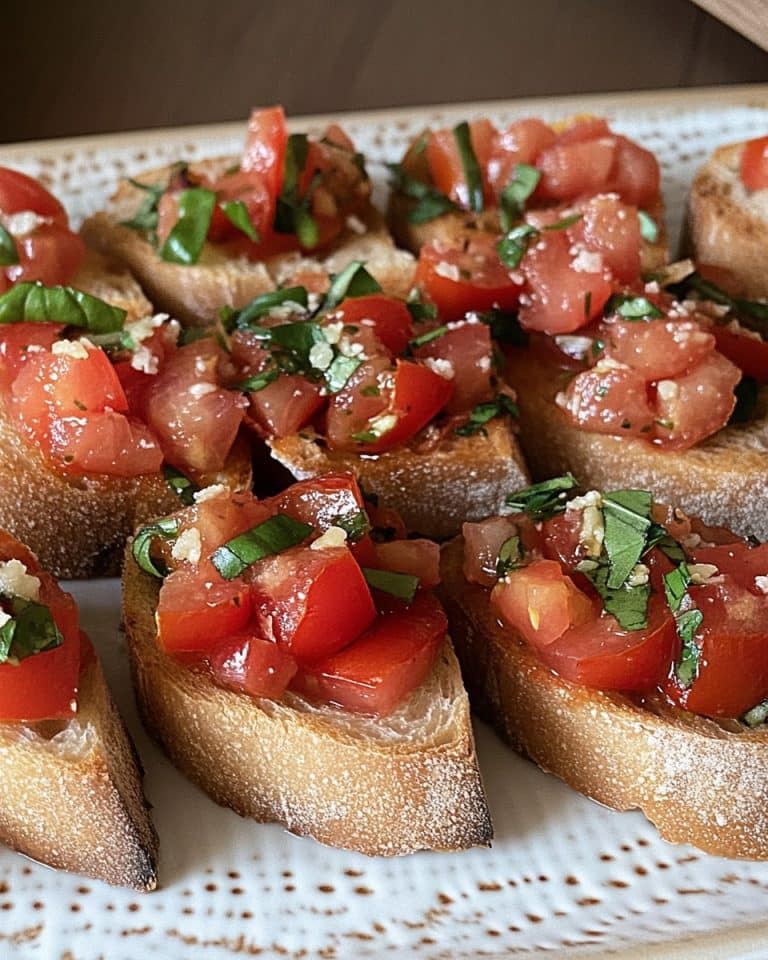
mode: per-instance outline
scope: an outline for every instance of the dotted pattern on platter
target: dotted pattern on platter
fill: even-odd
[[[645,943],[644,956],[664,956],[668,945],[702,934],[740,930],[763,921],[768,905],[768,864],[727,861],[664,843],[640,814],[616,814],[586,800],[514,755],[484,725],[477,726],[478,750],[496,831],[493,848],[454,854],[423,854],[397,860],[369,859],[290,836],[275,826],[254,825],[215,805],[177,773],[141,729],[131,695],[123,642],[118,632],[119,586],[110,580],[72,586],[146,767],[146,786],[161,839],[160,890],[145,896],[48,870],[0,849],[0,956],[73,960],[204,957],[214,960],[242,956],[330,959],[412,956],[432,960],[526,955],[579,956],[624,952]],[[21,148],[0,148],[0,158],[45,179],[79,219],[99,206],[119,176],[171,160],[238,151],[240,135],[233,126],[224,138],[201,132],[194,143],[162,134],[143,134],[97,153],[63,147],[40,158]],[[652,148],[661,160],[671,237],[679,230],[686,186],[699,162],[719,143],[748,138],[768,128],[768,109],[745,107],[635,109],[629,106],[606,111],[617,127]],[[425,125],[455,122],[459,112],[416,111],[409,122],[356,121],[346,125],[358,146],[374,159],[373,173],[381,185],[384,160],[397,160],[408,140]],[[565,115],[555,101],[537,111],[549,120]],[[500,123],[522,114],[513,106],[491,113]],[[714,956],[697,951],[674,956]],[[735,946],[716,955],[734,956]]]

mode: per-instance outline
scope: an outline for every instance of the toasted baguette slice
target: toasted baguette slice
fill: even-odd
[[[486,426],[486,435],[477,434],[469,437],[451,436],[424,453],[406,447],[374,456],[330,452],[317,440],[297,435],[269,441],[273,456],[298,479],[306,479],[326,473],[347,470],[354,472],[366,492],[375,494],[386,504],[399,512],[409,530],[430,538],[440,539],[455,535],[465,520],[478,520],[501,510],[506,494],[528,483],[528,473],[509,417],[492,419]]]
[[[152,315],[154,308],[129,270],[116,259],[94,250],[88,250],[85,261],[69,285],[98,298],[126,311],[125,322],[131,323]]]
[[[326,844],[374,855],[401,855],[422,849],[449,850],[489,843],[492,829],[477,765],[468,704],[453,650],[447,642],[431,674],[403,705],[385,720],[358,716],[334,708],[313,706],[297,695],[288,694],[280,701],[258,700],[219,688],[205,675],[182,666],[158,649],[154,616],[158,595],[158,583],[139,569],[129,552],[123,569],[124,617],[136,694],[145,723],[176,765],[217,802],[257,821],[279,823],[295,834],[309,835]]]
[[[720,723],[671,708],[649,709],[622,695],[591,690],[561,679],[540,662],[532,650],[510,630],[501,627],[488,602],[488,591],[465,580],[462,572],[463,540],[458,538],[443,549],[441,593],[472,705],[514,747],[585,795],[618,810],[641,809],[668,841],[691,843],[708,852],[726,857],[768,858],[768,810],[765,803],[765,785],[768,774],[768,733]]]
[[[274,288],[277,282],[282,282],[298,259],[295,254],[278,255],[263,262],[252,261],[243,256],[233,256],[225,245],[206,243],[197,263],[188,267],[163,261],[142,233],[120,224],[134,216],[144,197],[144,192],[126,180],[121,182],[106,211],[100,212],[85,221],[81,233],[90,246],[121,261],[136,275],[154,303],[186,324],[203,325],[214,323],[222,306],[241,307],[257,296]],[[413,261],[402,253],[397,253],[380,214],[370,205],[365,216],[354,220],[330,248],[311,260],[327,271],[337,272],[353,260],[364,259],[368,269],[379,281],[386,292],[404,296],[410,288],[409,275],[413,269]],[[239,161],[236,157],[210,159],[201,164],[212,173],[221,172]],[[145,183],[166,182],[169,175],[169,167],[144,173],[135,179]]]
[[[51,721],[28,726],[14,723],[0,723],[0,842],[45,864],[118,885],[143,890],[154,890],[157,880],[157,838],[141,788],[141,776],[136,754],[107,688],[101,666],[94,660],[81,673],[77,716],[64,725]]]
[[[725,270],[732,281],[730,292],[748,298],[768,298],[768,274],[765,269],[766,251],[768,247],[768,190],[748,192],[742,183],[739,172],[744,143],[737,143],[718,148],[698,172],[692,184],[689,200],[685,242],[692,257],[698,262]]]
[[[534,479],[542,480],[570,471],[588,489],[640,488],[650,490],[658,501],[678,504],[689,515],[700,517],[706,524],[726,527],[743,536],[753,535],[768,540],[768,393],[762,392],[756,419],[748,423],[728,426],[707,440],[686,451],[666,451],[636,439],[587,432],[574,427],[554,399],[564,385],[557,369],[539,359],[534,351],[510,351],[508,375],[517,392],[520,414],[521,444]]]

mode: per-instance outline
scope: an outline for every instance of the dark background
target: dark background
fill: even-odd
[[[287,0],[283,3],[133,0],[130,4],[90,0],[24,2],[6,0],[3,12],[3,50],[1,59],[0,140],[5,141],[237,119],[246,116],[253,105],[282,102],[290,114],[538,95],[768,81],[768,54],[687,0],[361,0]]]

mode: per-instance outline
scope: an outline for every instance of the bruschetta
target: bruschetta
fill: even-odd
[[[668,841],[689,843],[720,856],[768,859],[768,823],[764,787],[768,765],[768,660],[764,652],[768,623],[768,546],[705,526],[676,509],[659,506],[647,491],[631,489],[575,495],[575,480],[567,475],[509,495],[511,514],[464,526],[464,533],[443,550],[441,592],[473,707],[492,722],[502,737],[541,766],[589,796],[619,810],[641,808]]]
[[[80,630],[77,606],[23,544],[0,529],[0,816],[0,842],[49,866],[90,876],[114,884],[150,891],[156,884],[157,838],[142,791],[141,774],[135,752],[107,688],[102,670],[88,637]]]
[[[294,485],[268,501],[214,487],[198,492],[193,506],[139,530],[126,554],[123,613],[138,703],[146,725],[177,766],[217,802],[255,820],[279,822],[292,832],[371,855],[398,855],[421,849],[448,850],[488,843],[492,831],[476,760],[468,705],[446,629],[445,615],[432,590],[438,578],[439,549],[430,541],[393,539],[391,510],[383,518],[389,530],[372,530],[357,483],[350,474],[336,474]]]
[[[108,208],[85,221],[81,233],[90,246],[124,262],[138,278],[154,303],[186,324],[203,325],[214,323],[222,306],[242,307],[259,294],[269,291],[302,265],[305,253],[330,272],[338,272],[353,259],[365,259],[384,287],[404,296],[408,291],[414,263],[409,254],[396,251],[382,218],[370,201],[371,187],[362,158],[344,131],[334,124],[318,139],[302,133],[288,134],[282,107],[253,110],[242,157],[223,157],[146,172],[121,183]]]

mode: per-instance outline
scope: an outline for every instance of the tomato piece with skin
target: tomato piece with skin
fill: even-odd
[[[585,555],[584,547],[581,541],[581,533],[584,517],[584,510],[567,510],[563,513],[544,521],[542,535],[542,551],[545,557],[552,560],[556,560],[570,567],[575,566]]]
[[[743,148],[740,164],[740,177],[747,190],[754,191],[768,188],[768,135],[748,141]],[[0,209],[3,205],[0,201]]]
[[[560,141],[542,152],[537,161],[537,165],[542,175],[535,194],[538,198],[550,200],[565,201],[596,194],[605,190],[615,161],[616,149],[616,139],[612,135],[595,139],[566,142]]]
[[[283,107],[276,106],[268,108],[255,109],[250,116],[245,148],[241,164],[243,171],[257,173],[267,182],[274,203],[282,190],[285,162],[285,155],[288,137]]]
[[[440,242],[426,244],[421,248],[413,282],[437,308],[440,318],[444,321],[458,321],[471,311],[485,311],[495,308],[510,311],[517,309],[523,279],[517,274],[512,275],[499,259],[496,249],[497,236],[478,232],[464,247],[450,246]]]
[[[495,203],[498,203],[501,193],[513,178],[517,164],[533,165],[539,154],[555,142],[557,136],[550,126],[537,118],[525,118],[514,122],[506,130],[498,131],[494,140],[487,166],[487,181]]]
[[[600,338],[605,341],[607,350],[612,359],[631,368],[639,373],[648,381],[676,377],[695,367],[705,359],[715,349],[715,337],[704,329],[694,320],[659,319],[609,322],[600,326]]]
[[[740,587],[759,597],[765,597],[766,593],[764,587],[768,587],[768,544],[764,543],[755,546],[745,541],[736,540],[730,543],[723,543],[712,546],[698,546],[691,551],[690,558],[692,563],[710,564],[716,567],[719,575],[725,575]]]
[[[162,649],[172,655],[211,650],[217,643],[245,629],[251,618],[252,608],[251,587],[241,578],[229,581],[223,579],[208,560],[194,566],[185,563],[166,577],[160,591],[156,615],[159,643]]]
[[[445,129],[432,132],[428,136],[425,153],[432,180],[437,190],[465,209],[470,208],[470,197],[460,153],[452,129]],[[484,194],[487,201],[494,197],[487,183],[488,164],[497,134],[495,129],[488,119],[480,119],[469,123],[470,139],[484,182]]]
[[[32,212],[53,222],[65,226],[69,223],[67,214],[61,202],[37,180],[12,168],[0,167],[0,211],[4,214],[13,214],[23,212]]]
[[[374,294],[369,296],[349,298],[343,301],[328,319],[333,322],[342,321],[345,325],[354,326],[364,325],[369,326],[380,344],[394,357],[403,353],[413,335],[413,321],[404,301],[381,294]],[[355,332],[350,332],[351,339],[356,339]]]
[[[257,698],[280,699],[297,671],[297,664],[285,647],[246,630],[220,642],[205,658],[217,683],[227,688]]]
[[[426,590],[440,583],[440,550],[439,545],[429,540],[414,538],[416,539],[398,540],[375,544],[376,565],[379,569],[416,576],[419,580],[419,587]]]
[[[376,611],[371,593],[360,568],[347,547],[328,547],[320,549],[298,546],[255,564],[247,570],[257,622],[261,627],[262,634],[285,645],[300,665],[331,655],[356,639],[375,619]]]
[[[737,366],[745,375],[750,376],[762,383],[768,382],[768,341],[732,329],[728,326],[714,324],[710,329],[715,341],[716,350]]]
[[[619,134],[616,138],[616,149],[614,165],[607,189],[618,194],[625,203],[641,208],[653,207],[658,200],[660,193],[660,170],[658,162],[653,154],[636,143]]]
[[[336,704],[350,712],[379,716],[389,715],[427,677],[444,643],[447,630],[447,619],[439,603],[429,592],[418,594],[410,607],[399,606],[397,610],[382,615],[354,642],[341,651],[299,671],[291,687],[314,701]]]
[[[450,414],[465,412],[492,398],[493,348],[489,325],[476,320],[457,321],[442,335],[415,350],[415,356],[421,359],[429,359],[446,364],[453,384],[453,393],[445,409]]]
[[[595,612],[592,600],[576,587],[571,578],[563,572],[561,565],[554,560],[535,560],[524,567],[514,570],[494,587],[491,596],[491,601],[505,622],[514,628],[539,652],[561,636],[570,628],[594,620]]]
[[[281,374],[278,378],[259,391],[249,392],[251,414],[267,435],[282,438],[296,433],[309,422],[323,407],[326,401],[321,391],[321,384],[311,382],[305,377],[299,374]]]
[[[735,406],[736,399],[733,391],[741,378],[739,368],[714,350],[689,373],[671,380],[662,380],[657,384],[655,407],[655,439],[669,449],[687,449],[726,425]]]
[[[102,474],[120,477],[129,477],[157,473],[162,467],[163,453],[153,432],[142,421],[114,412],[84,413],[77,417],[66,417],[52,421],[49,435],[50,457],[68,472]]]
[[[33,355],[38,347],[49,351],[64,329],[64,325],[52,323],[28,323],[24,322],[0,325],[0,389],[8,389],[22,367]]]
[[[179,521],[179,533],[194,527],[199,534],[201,542],[201,556],[206,557],[213,553],[222,544],[262,523],[275,514],[275,505],[268,500],[261,501],[246,493],[231,493],[226,487],[220,494],[207,498],[176,514]]]
[[[609,269],[613,278],[620,283],[634,284],[640,281],[640,257],[641,243],[640,224],[636,209],[623,203],[613,196],[600,196],[592,198],[581,207],[581,218],[567,231],[574,243],[600,255],[604,266]]]
[[[325,474],[327,475],[295,483],[269,501],[280,513],[284,513],[296,520],[309,524],[321,531],[327,530],[330,526],[337,525],[340,518],[347,519],[355,516],[365,509],[362,494],[356,479],[352,473]]]
[[[571,380],[558,403],[575,426],[590,432],[643,437],[648,438],[653,436],[655,413],[649,401],[645,378],[640,374],[627,367],[602,366],[598,365],[577,375]]]
[[[479,522],[465,522],[462,527],[462,534],[464,541],[463,573],[468,581],[492,588],[497,582],[496,568],[500,549],[505,542],[518,534],[518,528],[515,522],[507,517],[492,517]]]
[[[229,202],[238,202],[244,205],[250,223],[258,235],[258,239],[250,242],[258,244],[267,238],[272,231],[276,199],[265,176],[244,170],[223,174],[210,185],[216,193],[216,203],[209,228],[208,239],[214,242],[221,242],[234,238],[246,237],[244,233],[230,221],[223,211],[222,204]]]

